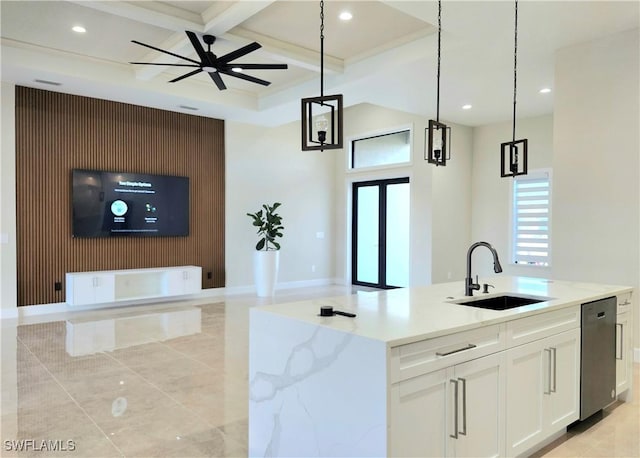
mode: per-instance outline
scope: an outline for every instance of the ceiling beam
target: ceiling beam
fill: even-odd
[[[71,2],[82,6],[150,25],[175,31],[191,30],[200,32],[204,31],[204,25],[199,15],[168,5],[155,2],[138,2],[134,3],[119,1],[101,1],[97,2],[93,1],[71,0]]]
[[[214,2],[213,5],[203,12],[201,16],[203,23],[197,31],[216,36],[221,36],[230,30],[259,12],[270,5],[274,0],[265,0],[263,1],[237,1],[230,6],[221,10],[219,3]],[[193,49],[190,42],[184,33],[184,29],[182,29],[159,47],[175,53],[189,56],[193,54]],[[147,66],[136,70],[136,78],[145,80],[149,80],[163,72],[164,68],[160,66]],[[168,56],[160,56],[155,52],[147,54],[145,58],[148,62],[176,62],[179,60]]]
[[[225,34],[224,38],[236,41],[254,41],[259,42],[262,46],[262,51],[269,57],[275,60],[316,72],[320,73],[320,53],[309,49],[276,39],[236,26],[233,30]],[[324,55],[324,69],[330,73],[343,73],[344,69],[344,63],[342,59]]]
[[[276,0],[263,0],[261,1],[237,1],[221,12],[217,12],[218,9],[215,4],[201,14],[204,21],[204,32],[210,34],[217,36],[225,33],[242,23],[272,4]]]
[[[177,32],[162,43],[153,43],[152,45],[174,53],[188,56],[193,54],[193,50],[189,41],[184,32],[186,30],[220,36],[272,4],[276,0],[250,1],[236,1],[226,8],[221,8],[219,3],[215,2],[200,15],[169,5],[158,2],[126,2],[120,1],[90,2],[74,0],[75,3],[107,13]],[[150,80],[164,71],[163,66],[146,66],[135,69],[136,78],[142,80]],[[153,51],[143,56],[140,61],[155,63],[165,62],[176,63],[179,59]]]

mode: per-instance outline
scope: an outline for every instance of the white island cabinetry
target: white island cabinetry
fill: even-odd
[[[503,406],[504,400],[505,366],[502,353],[490,354],[503,350],[503,340],[500,326],[495,325],[478,329],[392,348],[390,365],[391,371],[389,426],[389,451],[396,456],[502,456]],[[435,370],[443,365],[445,369]]]
[[[579,396],[580,383],[579,379],[580,367],[580,306],[573,306],[544,314],[507,322],[508,345],[519,344],[507,350],[507,360],[506,449],[507,456],[513,456],[522,454],[578,419],[580,411]]]
[[[580,304],[633,291],[630,287],[554,281],[517,277],[493,277],[488,281],[496,286],[496,293],[483,298],[507,293],[542,298],[541,302],[507,310],[489,310],[452,303],[462,298],[462,283],[452,283],[253,308],[250,313],[249,416],[249,456],[510,456],[530,454],[579,417],[580,331]],[[321,305],[357,314],[356,318],[318,316]]]
[[[620,399],[627,400],[632,392],[633,370],[633,347],[632,330],[633,323],[632,292],[617,296],[617,303],[616,340],[616,394]]]

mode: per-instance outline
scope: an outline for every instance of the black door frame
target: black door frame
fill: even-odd
[[[354,285],[367,286],[382,289],[393,289],[399,287],[386,284],[386,224],[387,202],[387,186],[396,184],[409,183],[409,177],[401,177],[403,178],[382,179],[357,182],[352,182],[352,225],[351,282]],[[379,190],[378,215],[378,284],[373,283],[358,281],[357,276],[357,245],[358,223],[357,211],[358,209],[358,188],[366,187],[377,186]]]

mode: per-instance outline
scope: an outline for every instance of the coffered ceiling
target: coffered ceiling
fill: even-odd
[[[319,95],[320,10],[318,1],[13,1],[1,0],[1,80],[23,85],[263,125],[274,125],[299,119],[300,98]],[[430,117],[435,116],[435,91],[437,24],[437,2],[433,1],[325,1],[325,94],[342,93],[347,106],[366,102]],[[442,8],[442,55],[441,118],[462,124],[477,125],[510,119],[513,78],[513,1],[462,1],[444,0]],[[551,113],[553,104],[554,53],[558,49],[640,26],[638,1],[519,1],[518,114],[522,117]],[[219,91],[205,72],[172,84],[170,80],[190,70],[177,67],[131,65],[130,61],[177,63],[179,59],[132,43],[133,39],[193,59],[198,59],[184,31],[218,36],[212,50],[218,57],[256,40],[262,48],[243,57],[236,62],[289,64],[288,70],[245,70],[249,74],[273,83],[267,87],[223,75],[228,90]],[[339,12],[349,10],[354,18],[347,22],[338,19]],[[79,35],[70,29],[81,24],[87,32]],[[539,94],[542,87],[552,88],[551,94]],[[465,104],[473,105],[468,111],[461,108]]]

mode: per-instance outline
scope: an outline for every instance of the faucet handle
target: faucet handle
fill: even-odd
[[[479,285],[478,275],[476,275],[475,280],[475,284],[472,279],[471,281],[470,288],[473,290],[480,290],[480,283]]]

